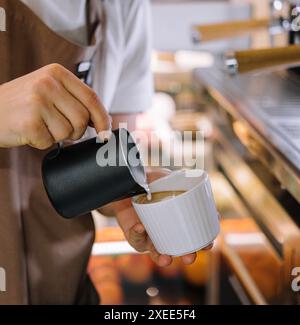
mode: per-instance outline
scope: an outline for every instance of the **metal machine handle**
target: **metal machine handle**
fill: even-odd
[[[273,48],[262,49],[246,50],[232,52],[227,54],[226,59],[226,65],[228,69],[231,74],[244,73],[258,70],[263,69],[274,68],[284,66],[294,66],[300,64],[300,45],[294,45],[290,46]]]
[[[251,33],[252,31],[256,31],[260,29],[265,29],[270,27],[271,23],[269,19],[257,19],[234,21],[214,24],[202,25],[197,25],[193,26],[193,38],[195,42],[203,42],[216,40],[224,38],[235,37]]]

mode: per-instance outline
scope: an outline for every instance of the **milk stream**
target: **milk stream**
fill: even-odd
[[[144,187],[147,194],[147,200],[150,201],[152,200],[152,196],[151,191],[148,184],[147,183]]]

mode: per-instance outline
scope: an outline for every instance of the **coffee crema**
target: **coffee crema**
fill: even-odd
[[[157,192],[151,193],[151,199],[148,198],[147,194],[140,195],[136,200],[136,203],[139,204],[148,204],[160,202],[168,200],[176,197],[180,195],[185,193],[187,191],[164,191],[162,192]]]

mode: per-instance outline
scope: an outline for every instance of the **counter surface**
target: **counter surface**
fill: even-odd
[[[230,76],[224,68],[223,61],[217,57],[214,67],[206,69],[199,69],[195,71],[196,80],[204,84],[210,93],[229,113],[245,123],[267,151],[271,158],[270,167],[281,183],[300,203],[300,76],[291,71],[261,72],[234,76]]]

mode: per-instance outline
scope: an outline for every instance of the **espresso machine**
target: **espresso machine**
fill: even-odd
[[[289,21],[291,25],[292,28],[290,29],[289,36],[289,44],[294,45],[299,45],[300,43],[300,1],[290,1],[289,4]],[[300,73],[300,68],[294,67],[296,68],[292,68],[292,71],[298,74]]]
[[[243,37],[250,38],[249,47],[245,49],[231,48],[222,53],[216,53],[214,67],[207,69],[196,69],[194,82],[206,90],[202,92],[209,104],[208,114],[214,125],[214,156],[218,172],[224,186],[223,195],[231,193],[230,206],[236,212],[228,216],[223,212],[222,235],[213,254],[210,277],[208,303],[217,304],[300,304],[299,293],[293,285],[295,278],[295,271],[300,264],[300,80],[298,75],[300,64],[300,1],[269,1],[269,16],[241,21],[227,22],[222,24],[196,25],[192,27],[192,37],[194,42],[208,42],[219,39],[233,37]],[[262,31],[267,32],[269,39],[268,43],[253,47],[251,41],[252,35]],[[276,46],[277,34],[285,41],[280,46]]]
[[[270,30],[270,47],[264,47],[256,49],[250,49],[239,51],[227,51],[225,63],[230,74],[245,73],[264,69],[289,68],[290,71],[299,72],[300,60],[300,1],[296,0],[290,0],[288,1],[270,1],[270,13],[271,17],[268,26],[264,25]],[[273,40],[274,34],[284,34],[286,38],[285,44],[277,47]],[[280,11],[276,10],[275,8],[282,10]]]

